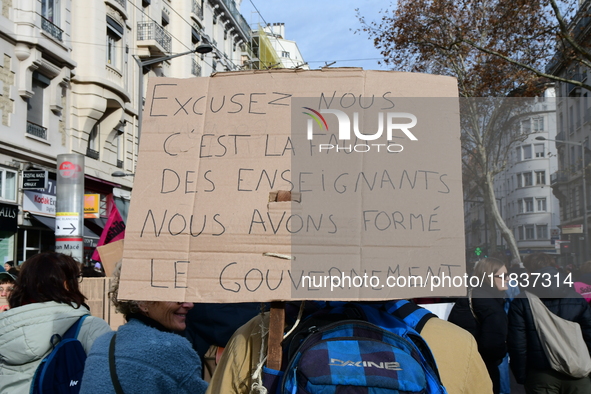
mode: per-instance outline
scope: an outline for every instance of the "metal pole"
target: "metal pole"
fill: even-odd
[[[56,205],[55,240],[55,248],[56,252],[69,254],[80,263],[84,263],[84,246],[83,242],[84,226],[84,162],[85,156],[78,154],[61,154],[57,156],[57,182]]]
[[[143,67],[168,60],[178,57],[197,52],[199,48],[195,48],[195,49],[188,51],[176,54],[158,58],[141,61],[137,55],[133,56],[139,67],[138,90],[138,145],[141,135],[142,122],[143,114]]]
[[[584,235],[583,250],[583,259],[582,264],[588,260],[588,241],[589,243],[588,234],[588,224],[587,220],[588,216],[587,203],[586,177],[586,169],[585,152],[585,148],[584,143],[580,143],[582,156],[582,163],[583,167],[582,172],[583,181],[582,179],[583,191],[583,198],[584,202],[583,207],[583,215],[584,213],[583,222],[583,231]]]
[[[139,67],[138,88],[138,126],[138,145],[140,140],[141,134],[142,121],[143,113],[143,63],[138,57],[134,55],[133,57],[137,63]]]

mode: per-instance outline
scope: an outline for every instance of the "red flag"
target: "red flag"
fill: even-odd
[[[125,224],[115,204],[113,204],[109,217],[100,237],[97,247],[106,244],[119,240],[124,238],[125,232]],[[97,261],[101,261],[100,256],[96,248],[91,258]]]

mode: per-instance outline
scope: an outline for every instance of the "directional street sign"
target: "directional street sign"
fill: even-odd
[[[56,222],[55,235],[58,236],[76,235],[80,235],[80,231],[77,227],[79,214],[76,212],[58,212],[56,215]]]

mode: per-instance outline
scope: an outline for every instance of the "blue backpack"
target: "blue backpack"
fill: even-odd
[[[33,394],[76,394],[80,392],[81,381],[87,356],[85,351],[81,343],[77,338],[83,322],[88,315],[84,315],[77,320],[66,332],[62,337],[55,333],[50,340],[54,349],[42,360],[35,373],[31,387],[30,393]]]
[[[433,314],[409,301],[400,300],[383,303],[334,303],[312,314],[284,341],[283,348],[287,364],[283,371],[275,371],[265,368],[263,381],[270,393],[311,394],[365,393],[372,394],[386,393],[395,394],[447,394],[441,382],[434,358],[428,346],[418,332]]]

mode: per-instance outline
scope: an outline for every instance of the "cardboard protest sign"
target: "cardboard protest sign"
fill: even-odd
[[[115,268],[116,264],[122,260],[124,247],[124,241],[125,240],[122,239],[97,247],[97,250],[100,256],[101,260],[106,276],[108,277],[112,276]]]
[[[222,73],[210,78],[185,79],[151,78],[144,113],[139,157],[126,232],[120,295],[121,299],[208,302],[237,302],[300,299],[384,299],[465,294],[465,287],[450,282],[465,273],[459,118],[456,79],[424,74],[336,69],[332,70]]]

